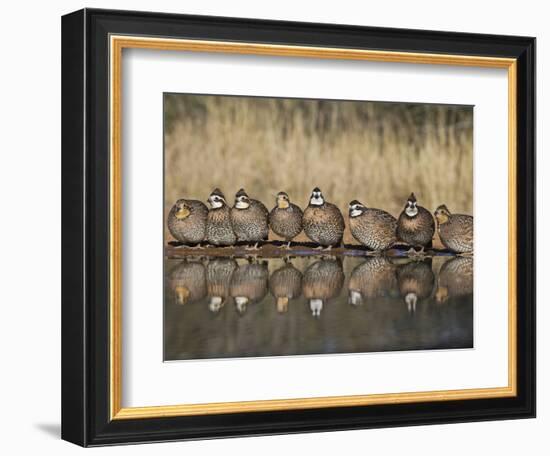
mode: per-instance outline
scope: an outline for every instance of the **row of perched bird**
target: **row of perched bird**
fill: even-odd
[[[268,290],[275,299],[278,311],[285,312],[290,302],[303,296],[308,301],[313,315],[318,316],[325,302],[339,296],[345,282],[344,269],[341,259],[321,259],[309,264],[303,273],[288,260],[269,275],[267,262],[239,263],[231,258],[222,257],[212,259],[205,264],[200,261],[182,261],[171,271],[169,285],[174,294],[175,302],[180,305],[206,300],[211,311],[218,312],[230,299],[234,302],[239,313],[243,313],[248,305],[261,302],[267,296]],[[413,261],[398,265],[386,256],[366,257],[350,272],[347,288],[349,305],[357,306],[375,298],[402,298],[409,311],[415,311],[418,302],[431,298],[440,304],[452,297],[464,296],[473,293],[473,257],[456,257],[445,262],[436,275],[432,269],[430,261]]]
[[[223,193],[216,188],[208,198],[210,210],[200,200],[180,199],[173,206],[168,216],[168,229],[175,239],[185,244],[199,244],[204,241],[215,246],[229,246],[241,242],[257,248],[259,242],[267,240],[270,229],[287,242],[286,248],[290,247],[291,241],[303,230],[310,240],[327,249],[341,244],[345,227],[344,218],[339,208],[325,199],[320,189],[315,187],[311,194],[308,205],[304,211],[291,201],[286,192],[277,193],[275,207],[269,212],[263,203],[248,196],[243,188],[236,193],[233,207],[229,207]],[[371,250],[378,251],[387,250],[397,242],[403,242],[421,250],[430,245],[435,231],[434,219],[429,211],[418,204],[414,193],[411,193],[398,219],[384,210],[368,207],[356,200],[349,202],[349,225],[351,233],[356,240]],[[473,252],[473,216],[452,213],[442,204],[434,212],[440,239],[447,249],[457,253]]]

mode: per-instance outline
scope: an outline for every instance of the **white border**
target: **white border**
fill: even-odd
[[[122,62],[123,86],[122,126],[123,130],[123,254],[122,403],[123,407],[402,392],[507,386],[508,377],[507,286],[508,279],[507,234],[508,217],[507,70],[428,65],[343,61],[124,49]],[[475,251],[474,310],[475,350],[425,351],[301,357],[285,357],[162,363],[162,259],[163,209],[162,92],[203,93],[462,104],[475,105],[474,127]]]

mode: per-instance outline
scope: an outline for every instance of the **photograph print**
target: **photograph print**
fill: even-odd
[[[164,93],[164,361],[473,348],[473,106],[458,105]]]

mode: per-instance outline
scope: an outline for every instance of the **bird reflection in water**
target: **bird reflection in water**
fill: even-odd
[[[300,297],[302,288],[302,273],[289,262],[285,262],[285,264],[273,272],[269,279],[269,288],[270,292],[276,301],[277,312],[282,313],[287,313],[289,301]]]
[[[251,262],[243,258],[215,257],[208,259],[166,259],[165,360],[174,360],[331,353],[352,353],[399,350],[469,348],[473,347],[473,259],[468,257],[433,257],[421,261],[389,256],[343,257],[313,255],[308,257],[256,259]]]
[[[240,265],[234,272],[231,280],[230,293],[234,300],[238,312],[241,316],[246,312],[248,305],[253,303],[262,301],[267,293],[268,287],[268,274],[267,263],[263,261],[259,263],[247,263]]]
[[[473,258],[469,257],[456,257],[444,263],[439,273],[437,284],[437,289],[435,295],[435,299],[437,303],[444,303],[450,298],[463,296],[473,293]]]
[[[308,267],[304,273],[302,286],[304,298],[308,299],[311,312],[314,317],[319,317],[326,301],[338,296],[342,288],[344,281],[344,274],[341,259],[322,259],[315,262]]]
[[[170,286],[175,296],[177,304],[182,305],[199,301],[203,299],[206,295],[207,291],[205,272],[205,267],[201,262],[195,261],[188,261],[184,260],[173,269],[170,280]]]
[[[367,258],[353,269],[348,284],[348,301],[350,305],[357,306],[363,304],[365,299],[374,299],[380,297],[391,296],[397,289],[397,284],[396,267],[389,258],[380,256]]]
[[[208,308],[214,313],[218,313],[224,305],[230,294],[230,290],[231,280],[233,273],[238,267],[236,262],[234,259],[226,258],[216,258],[209,261],[206,268],[207,293],[209,299]]]
[[[401,296],[404,300],[410,313],[416,312],[417,303],[422,300],[429,298],[433,292],[435,277],[431,265],[431,258],[423,261],[412,261],[400,266],[397,271],[397,276],[399,291]]]

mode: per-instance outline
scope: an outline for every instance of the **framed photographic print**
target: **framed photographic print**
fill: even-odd
[[[535,73],[535,38],[86,9],[62,17],[63,272],[62,333],[62,438],[82,446],[534,417],[535,413]]]

